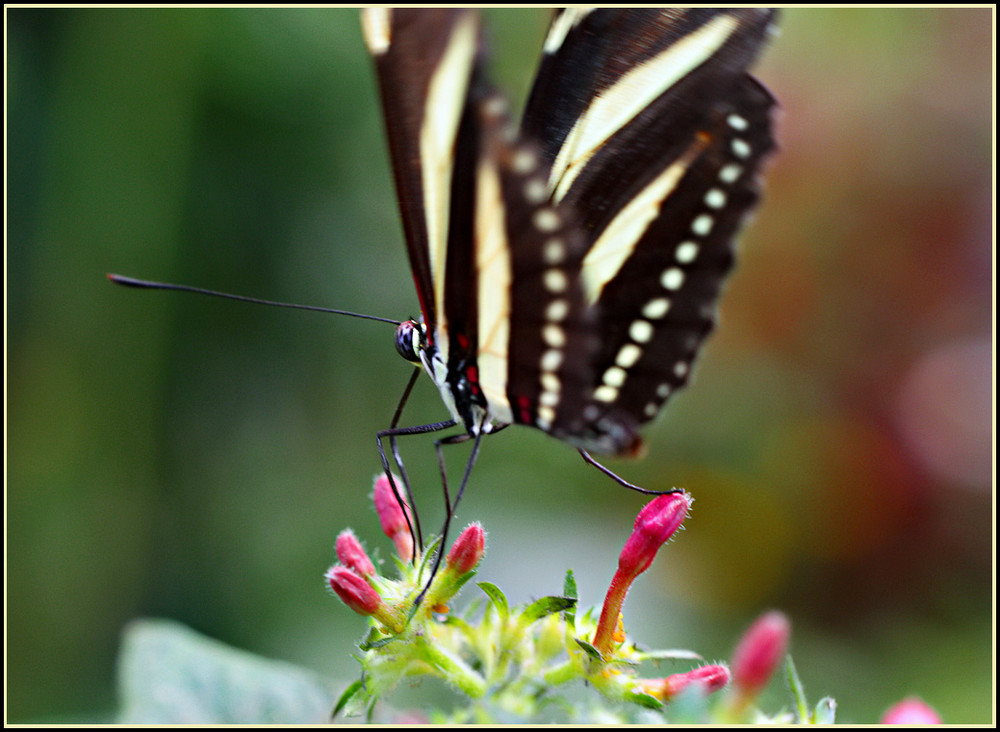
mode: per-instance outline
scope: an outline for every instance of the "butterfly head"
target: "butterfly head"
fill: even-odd
[[[407,320],[397,326],[394,339],[396,350],[404,359],[418,364],[422,362],[420,354],[427,346],[427,334],[426,325],[415,320]]]

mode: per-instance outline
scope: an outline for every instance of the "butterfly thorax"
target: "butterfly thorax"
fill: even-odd
[[[469,434],[475,435],[481,432],[488,434],[508,424],[493,413],[478,381],[478,370],[474,361],[467,359],[456,359],[446,360],[442,352],[429,338],[426,324],[416,320],[407,320],[398,325],[395,334],[395,345],[398,353],[407,360],[421,365],[438,388],[444,402],[454,419],[463,425]]]

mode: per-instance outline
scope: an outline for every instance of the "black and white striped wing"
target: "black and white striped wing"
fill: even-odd
[[[733,264],[733,237],[758,196],[757,176],[762,162],[773,146],[770,130],[771,95],[746,72],[770,33],[774,13],[766,10],[657,9],[603,10],[562,10],[554,19],[545,44],[543,60],[521,124],[524,137],[537,140],[549,169],[547,185],[553,206],[580,227],[586,252],[578,274],[598,345],[576,377],[589,383],[586,390],[554,405],[546,428],[558,437],[598,452],[627,453],[639,448],[638,426],[656,415],[669,395],[685,384],[702,341],[713,327],[715,306],[723,279]]]
[[[586,362],[585,344],[592,344],[590,314],[584,310],[578,271],[584,251],[583,237],[548,203],[548,167],[534,141],[520,141],[517,127],[509,120],[504,99],[484,81],[480,62],[478,18],[473,11],[450,9],[368,9],[362,14],[366,41],[376,61],[398,195],[414,278],[420,299],[427,337],[419,355],[454,416],[472,433],[495,423],[536,423],[538,407],[554,401],[551,385],[562,380],[568,359]],[[581,391],[588,386],[567,373],[566,380]],[[545,341],[558,342],[558,359],[554,358]]]
[[[733,260],[732,238],[757,196],[755,176],[772,143],[769,130],[770,95],[745,72],[766,39],[773,16],[769,11],[621,9],[561,11],[554,19],[520,130],[509,123],[503,99],[484,82],[478,16],[471,10],[450,9],[377,9],[363,11],[365,38],[376,63],[406,241],[424,320],[415,354],[436,383],[453,416],[472,434],[511,422],[534,426],[588,450],[631,453],[639,447],[638,425],[654,417],[668,396],[685,383],[700,343],[711,328],[718,289]]]

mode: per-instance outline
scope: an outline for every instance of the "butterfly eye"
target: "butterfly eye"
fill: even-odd
[[[395,346],[398,353],[407,360],[412,362],[419,363],[420,359],[418,354],[419,342],[419,325],[414,321],[411,320],[400,323],[395,332]],[[415,342],[415,334],[417,339]]]

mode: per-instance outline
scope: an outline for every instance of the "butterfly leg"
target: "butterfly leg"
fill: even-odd
[[[399,490],[393,477],[383,442],[385,438],[389,439],[394,458],[404,481],[404,487],[409,500],[409,505],[415,506],[412,495],[395,439],[399,436],[431,433],[451,428],[457,424],[454,419],[441,422],[405,428],[392,427],[378,432],[376,436],[378,449],[383,468],[397,502],[402,506],[405,502]],[[411,523],[410,512],[403,510],[411,535],[414,539],[414,546],[423,549],[422,535],[420,531],[418,514],[415,508],[412,512],[415,525]]]
[[[406,498],[410,505],[414,506],[414,498],[402,458],[400,454],[396,435],[390,435],[389,440],[395,463],[405,490]],[[415,368],[410,377],[397,405],[388,429],[397,429],[404,408],[413,389],[420,375],[420,369]],[[409,516],[407,519],[413,545],[422,551],[423,547],[422,534],[418,516],[414,515],[416,534],[413,533],[414,526],[409,525]],[[398,502],[399,496],[393,483],[393,478],[390,472],[386,470],[386,475],[393,490]],[[386,462],[383,458],[383,468]],[[408,514],[404,509],[404,515]]]
[[[464,492],[469,480],[473,466],[477,459],[482,438],[484,433],[480,430],[474,437],[466,433],[457,434],[434,441],[437,455],[445,503],[445,520],[441,532],[438,552],[428,579],[414,603],[414,607],[419,607],[431,584],[438,571],[445,552],[445,547],[453,514]],[[461,443],[470,439],[474,440],[472,450],[467,460],[461,483],[454,502],[451,501],[443,455],[442,446]]]
[[[625,480],[593,458],[585,449],[577,448],[585,462],[599,470],[616,482],[624,487],[637,492],[648,495],[662,495],[682,492],[682,489],[675,488],[664,491],[654,491],[640,487]]]

